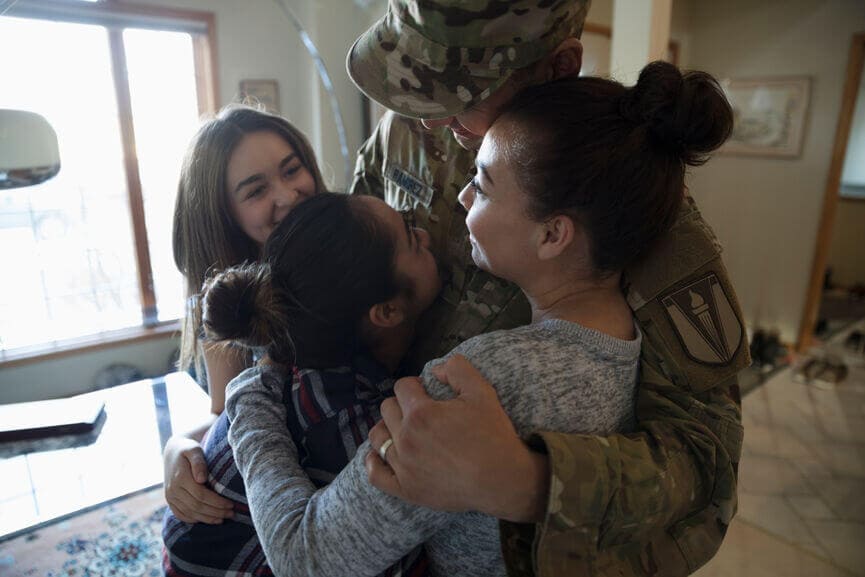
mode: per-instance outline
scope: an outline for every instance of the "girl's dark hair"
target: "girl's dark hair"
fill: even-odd
[[[517,134],[506,151],[518,182],[530,196],[529,215],[539,221],[561,213],[572,215],[587,230],[594,269],[600,274],[620,271],[640,257],[673,225],[683,198],[685,166],[698,166],[731,135],[733,117],[731,109],[717,81],[706,72],[680,72],[674,65],[658,61],[644,67],[635,86],[628,88],[612,80],[588,77],[564,79],[527,88],[516,96],[504,118],[514,121]]]
[[[266,353],[276,362],[315,368],[345,364],[357,350],[360,322],[371,306],[392,299],[402,288],[397,280],[394,267],[395,239],[361,197],[331,193],[320,193],[297,205],[278,226],[266,242],[262,262],[233,267],[218,274],[206,283],[203,298],[203,322],[208,338],[218,341],[230,341]]]

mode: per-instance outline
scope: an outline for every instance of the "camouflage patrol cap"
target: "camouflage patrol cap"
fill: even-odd
[[[566,38],[581,35],[590,0],[389,0],[385,16],[357,39],[346,57],[349,76],[367,96],[402,115],[418,118],[440,118],[455,115],[482,101],[501,85],[515,70],[532,64],[548,54]]]

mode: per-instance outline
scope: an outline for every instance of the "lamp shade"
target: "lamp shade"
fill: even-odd
[[[18,110],[0,109],[0,189],[14,188],[38,184],[55,176],[60,168],[59,148],[56,133],[46,119],[37,113]]]

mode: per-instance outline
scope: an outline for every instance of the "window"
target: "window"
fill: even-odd
[[[5,281],[0,284],[0,362],[64,348],[75,342],[104,342],[117,336],[170,322],[182,315],[184,290],[171,253],[171,224],[179,170],[185,147],[198,125],[199,114],[213,110],[211,70],[208,36],[213,21],[210,15],[112,4],[37,2],[22,2],[0,18],[0,53],[4,54],[4,86],[0,94],[0,107],[30,110],[44,115],[57,131],[62,167],[56,178],[34,187],[0,191],[0,263]]]

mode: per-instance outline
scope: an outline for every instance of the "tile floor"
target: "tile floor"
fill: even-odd
[[[744,448],[739,473],[739,508],[721,550],[709,564],[695,574],[699,577],[810,577],[865,576],[865,356],[845,349],[842,342],[850,329],[865,330],[865,319],[815,350],[817,354],[830,355],[844,360],[850,371],[846,379],[837,385],[801,382],[792,368],[785,368],[743,398]]]

